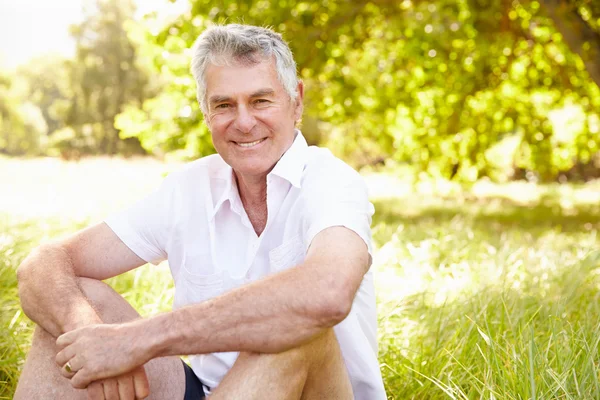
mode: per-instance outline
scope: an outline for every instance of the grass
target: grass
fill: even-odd
[[[380,291],[380,360],[390,398],[405,399],[577,399],[600,398],[598,352],[600,337],[599,280],[600,254],[600,208],[596,198],[587,196],[589,187],[567,187],[547,186],[532,188],[537,195],[525,200],[523,191],[504,192],[501,198],[497,194],[474,196],[470,193],[451,197],[414,195],[376,201],[375,205],[380,212],[375,220],[374,236],[379,248],[377,263]]]
[[[380,361],[389,399],[579,399],[600,398],[599,372],[600,314],[600,184],[535,186],[527,184],[494,185],[482,182],[467,190],[442,182],[422,182],[414,186],[380,174],[367,177],[377,211],[373,224],[373,235],[377,250],[374,262],[379,300]],[[170,166],[145,161],[91,160],[78,163],[60,163],[50,160],[18,161],[0,159],[0,172],[10,166],[13,172],[0,197],[0,331],[0,398],[11,398],[30,340],[32,325],[19,310],[14,270],[35,244],[81,227],[134,200],[155,185]],[[110,281],[144,316],[170,309],[173,292],[168,269],[164,266],[147,266]]]

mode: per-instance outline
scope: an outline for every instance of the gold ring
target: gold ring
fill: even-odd
[[[72,370],[72,366],[71,368],[70,362],[67,362],[64,367],[65,369],[68,373],[72,373],[73,372]]]

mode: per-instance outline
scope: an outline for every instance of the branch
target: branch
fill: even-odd
[[[571,7],[563,0],[541,0],[541,3],[545,8],[548,14],[554,22],[556,29],[560,32],[571,51],[577,54],[581,57],[590,76],[599,88],[600,86],[600,35],[591,28],[581,17],[578,13],[575,7]],[[590,47],[587,51],[584,47],[587,42]]]

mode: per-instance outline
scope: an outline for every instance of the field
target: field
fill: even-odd
[[[446,182],[407,183],[393,174],[365,174],[377,210],[372,227],[376,251],[374,263],[379,300],[380,363],[390,399],[585,399],[600,398],[600,275],[600,183],[538,186],[526,183],[499,185],[481,182],[466,190]],[[50,159],[17,160],[0,158],[0,389],[0,399],[11,399],[30,340],[32,325],[19,309],[14,269],[34,246],[92,223],[150,191],[174,165],[148,160],[92,159],[68,163]],[[173,291],[167,266],[147,266],[110,281],[144,316],[170,309]]]

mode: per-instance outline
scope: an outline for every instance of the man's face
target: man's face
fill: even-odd
[[[205,118],[212,135],[213,143],[217,151],[234,170],[239,177],[265,177],[293,142],[295,123],[301,116],[303,89],[301,82],[298,86],[298,98],[292,102],[277,76],[274,60],[269,59],[250,66],[239,65],[223,66],[208,65],[206,72],[206,94],[208,113]]]

